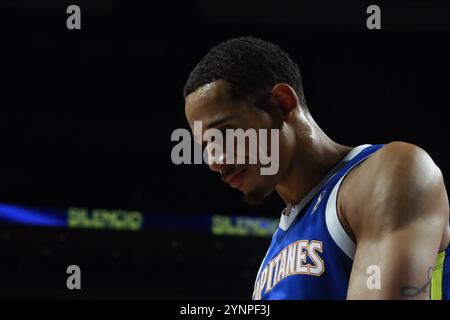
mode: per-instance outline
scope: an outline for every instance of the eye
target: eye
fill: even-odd
[[[224,143],[226,140],[226,131],[227,129],[231,129],[233,130],[235,129],[231,126],[227,125],[228,126],[223,126],[216,128],[215,129],[221,132],[223,139]],[[208,143],[207,141],[202,141],[202,150],[203,150],[207,147]]]
[[[225,138],[226,135],[226,130],[229,129],[233,129],[233,127],[229,126],[225,126],[217,129],[222,133],[222,134]]]

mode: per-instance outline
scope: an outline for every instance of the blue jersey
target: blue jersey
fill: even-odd
[[[384,145],[362,145],[353,149],[324,177],[322,181],[305,196],[301,202],[290,208],[290,213],[286,215],[286,208],[282,213],[279,226],[273,236],[270,246],[258,272],[253,293],[253,299],[257,300],[262,299],[346,299],[348,286],[356,245],[344,230],[337,215],[336,204],[338,190],[345,176],[352,168],[366,159]],[[450,253],[448,249],[439,254],[431,283],[431,294],[434,299],[450,299],[450,263],[448,257]]]

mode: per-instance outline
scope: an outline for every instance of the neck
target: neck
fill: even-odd
[[[352,148],[347,146],[341,145],[330,139],[319,127],[311,117],[306,117],[300,126],[306,128],[305,130],[299,130],[295,134],[297,143],[294,152],[291,163],[283,177],[275,189],[285,203],[297,204],[325,177],[327,173],[335,167],[339,161],[343,159],[345,155],[349,153]]]

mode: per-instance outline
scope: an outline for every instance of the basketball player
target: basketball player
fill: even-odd
[[[273,175],[260,175],[260,164],[244,165],[211,163],[211,169],[221,174],[222,180],[243,192],[245,199],[251,203],[261,203],[274,189],[286,203],[277,229],[257,275],[252,299],[450,299],[450,249],[449,204],[441,171],[426,152],[417,146],[402,142],[351,147],[339,144],[326,135],[313,119],[305,101],[299,69],[287,54],[274,44],[250,37],[227,40],[212,48],[193,70],[184,88],[185,114],[192,129],[195,121],[202,121],[204,128],[229,129],[280,129],[279,150],[279,171]]]

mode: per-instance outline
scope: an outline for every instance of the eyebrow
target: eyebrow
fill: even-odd
[[[232,119],[237,118],[237,116],[233,115],[228,115],[226,116],[220,116],[210,122],[206,125],[206,129],[213,128],[211,127],[216,127],[221,124]]]

